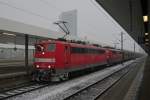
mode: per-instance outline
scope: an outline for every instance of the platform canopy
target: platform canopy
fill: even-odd
[[[3,18],[0,18],[0,32],[10,32],[16,34],[20,33],[18,34],[22,35],[20,34],[28,34],[30,35],[43,37],[50,38],[56,38],[61,37],[65,34],[61,33],[60,33],[47,29],[35,26],[26,24],[19,22]]]

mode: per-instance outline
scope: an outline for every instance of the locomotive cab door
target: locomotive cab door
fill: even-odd
[[[69,66],[70,62],[70,49],[69,45],[65,45],[64,50],[64,63],[66,68]]]

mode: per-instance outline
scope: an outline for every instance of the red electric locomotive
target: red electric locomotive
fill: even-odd
[[[65,41],[53,40],[48,40],[46,41],[42,41],[36,44],[35,45],[35,49],[36,47],[34,58],[35,56],[35,60],[34,64],[35,68],[33,75],[33,80],[42,80],[46,81],[48,80],[52,80],[56,81],[60,79],[64,79],[68,78],[68,74],[71,72],[86,69],[92,67],[101,65],[108,64],[110,58],[113,59],[119,55],[120,57],[120,54],[116,55],[116,53],[114,53],[111,50],[96,46],[95,46],[88,44],[82,44],[69,42]],[[115,52],[117,52],[118,51],[113,51]]]
[[[123,54],[122,56],[123,53],[119,50],[113,49],[108,49],[108,54],[107,52],[108,58],[108,64],[111,65],[116,63],[120,63],[123,59],[122,60],[123,56],[122,58]]]

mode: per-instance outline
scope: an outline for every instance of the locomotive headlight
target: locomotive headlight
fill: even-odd
[[[45,53],[46,52],[42,52],[43,56]]]
[[[51,67],[49,64],[48,68],[50,69]]]
[[[39,68],[41,66],[37,65],[36,64],[36,68]]]

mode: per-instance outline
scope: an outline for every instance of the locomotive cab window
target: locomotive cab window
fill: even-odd
[[[35,47],[36,51],[41,52],[45,51],[44,50],[44,46],[40,44],[39,44],[35,45]]]
[[[48,44],[48,49],[47,47],[48,51],[55,51],[56,48],[56,44]]]

